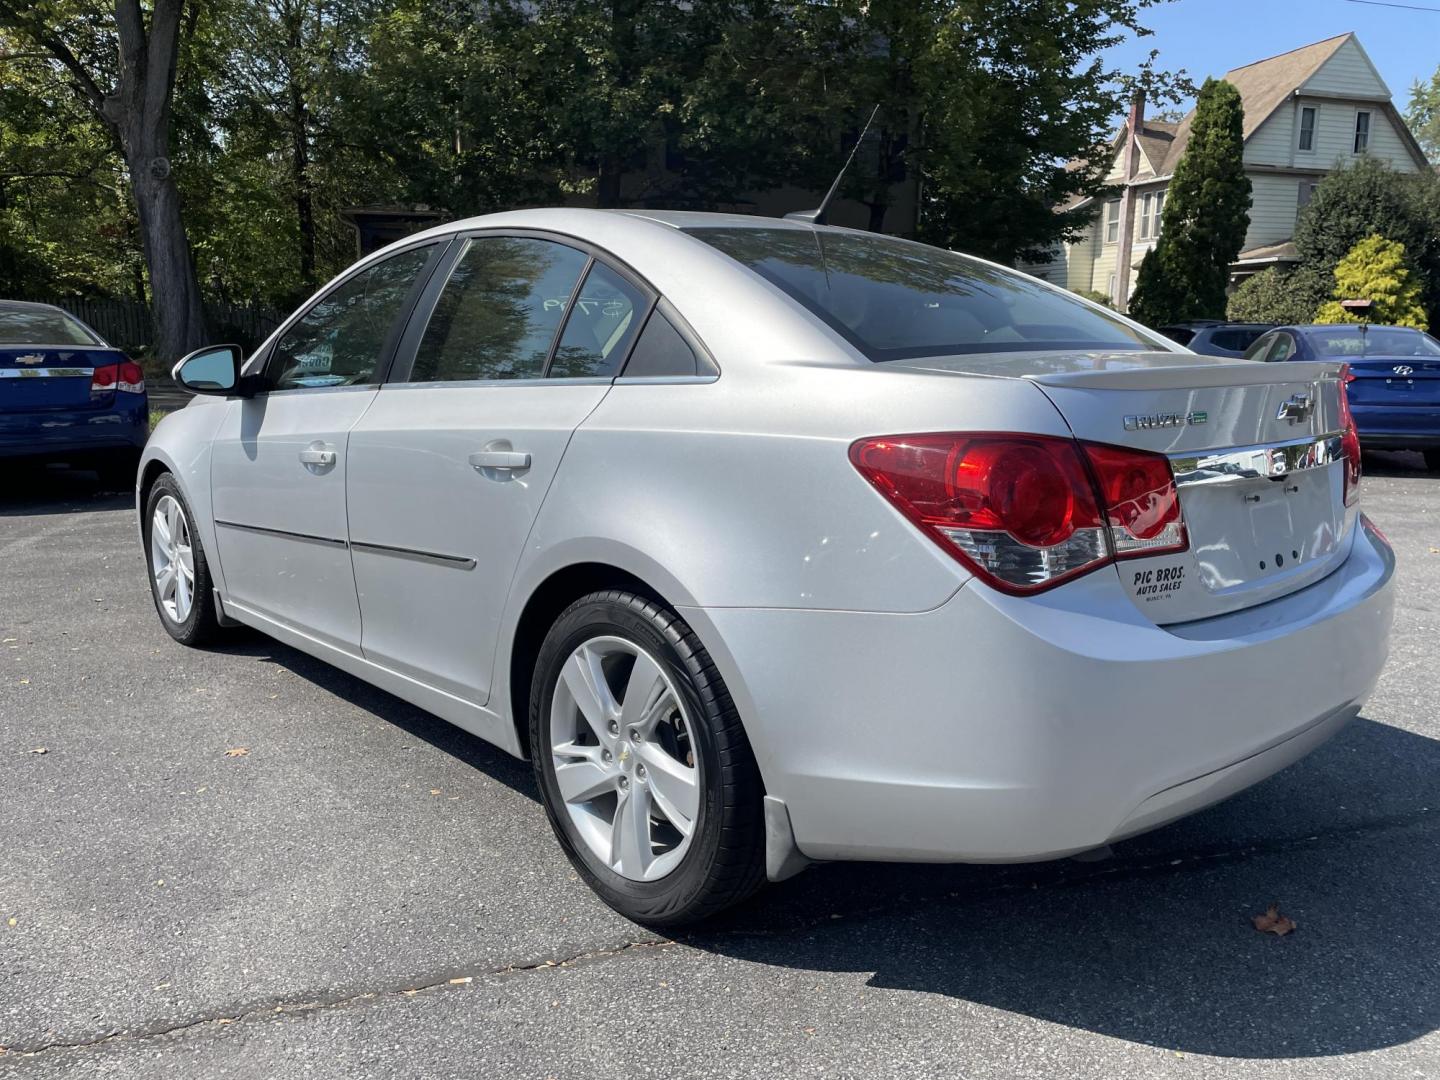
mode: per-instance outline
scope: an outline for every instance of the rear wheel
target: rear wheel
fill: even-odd
[[[551,823],[571,862],[606,903],[631,919],[659,927],[698,921],[748,896],[763,882],[763,793],[758,770],[728,692],[703,647],[678,615],[655,602],[621,590],[591,594],[571,605],[552,626],[538,656],[530,703],[530,732],[535,771]]]
[[[1432,472],[1440,472],[1440,448],[1435,449],[1428,449],[1424,451],[1424,459],[1428,470]]]
[[[190,509],[172,476],[168,473],[161,476],[150,490],[143,518],[145,551],[153,600],[163,626],[174,639],[186,645],[199,646],[212,640],[220,633],[216,605],[206,557],[198,535],[194,531]]]

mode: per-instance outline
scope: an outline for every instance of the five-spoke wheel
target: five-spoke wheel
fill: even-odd
[[[157,500],[151,520],[149,549],[152,574],[156,596],[161,610],[169,619],[178,624],[184,623],[190,614],[195,588],[195,567],[188,520],[180,504],[174,496],[165,493]]]

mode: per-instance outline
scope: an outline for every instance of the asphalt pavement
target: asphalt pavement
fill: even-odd
[[[1440,482],[1411,454],[1368,458],[1363,503],[1399,552],[1399,608],[1391,661],[1363,717],[1308,759],[1220,806],[1117,848],[1110,860],[1007,867],[820,866],[778,886],[702,930],[665,939],[610,913],[576,878],[550,835],[528,766],[384,693],[264,637],[245,632],[213,652],[182,649],[161,630],[148,597],[129,499],[98,493],[87,474],[11,476],[0,498],[0,1077],[71,1078],[678,1077],[1252,1078],[1440,1077]],[[1256,932],[1250,919],[1274,902],[1298,927],[1284,938]],[[1116,707],[1163,710],[1164,701],[1118,701]]]

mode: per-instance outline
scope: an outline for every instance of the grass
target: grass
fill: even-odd
[[[149,431],[153,432],[155,428],[163,417],[167,415],[167,410],[155,409],[149,410]]]

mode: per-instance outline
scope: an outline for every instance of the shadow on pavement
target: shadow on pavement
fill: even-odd
[[[7,465],[4,482],[0,486],[0,517],[38,516],[130,508],[134,506],[135,498],[133,491],[116,492],[101,487],[97,474],[92,471],[76,468],[12,464]]]
[[[1095,864],[1066,861],[1020,866],[918,866],[854,864],[819,865],[680,939],[684,944],[745,961],[800,970],[871,973],[869,986],[937,994],[1176,1052],[1244,1058],[1301,1058],[1355,1053],[1408,1042],[1440,1027],[1440,837],[1428,810],[1440,810],[1440,742],[1362,718],[1309,758],[1207,812],[1117,846],[1115,858]],[[271,659],[531,798],[538,798],[529,766],[446,723],[319,661],[257,635],[226,646],[226,651]],[[1299,930],[1284,939],[1256,933],[1249,920],[1273,901],[1298,922]]]

